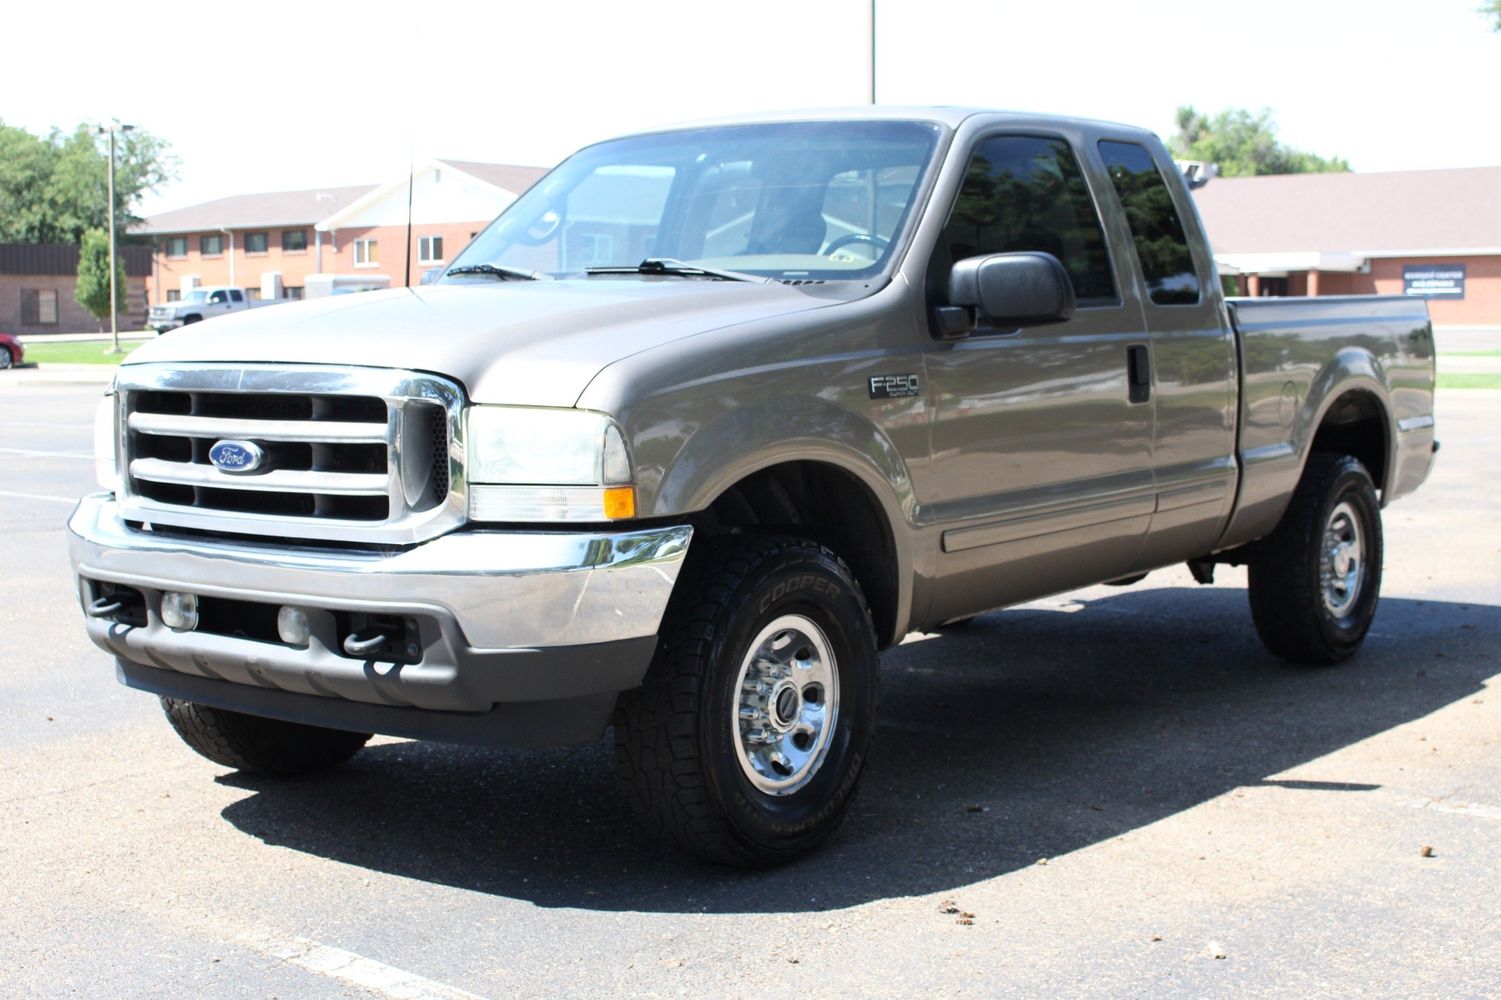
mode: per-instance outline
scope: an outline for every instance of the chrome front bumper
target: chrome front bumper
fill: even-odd
[[[655,636],[693,533],[690,526],[671,526],[623,532],[457,531],[397,552],[327,549],[160,534],[124,523],[111,494],[85,496],[69,521],[70,552],[85,609],[104,585],[133,588],[144,596],[143,625],[98,616],[86,619],[90,639],[120,660],[122,681],[164,694],[315,724],[445,739],[412,713],[490,713],[502,704],[531,705],[539,719],[549,714],[540,703],[589,705],[590,719],[581,731],[602,729],[615,693],[640,684],[655,647]],[[250,609],[289,606],[306,610],[313,625],[311,641],[299,648],[264,635],[248,637],[222,625],[214,631],[173,631],[159,617],[162,591],[180,591]],[[363,660],[344,654],[337,625],[351,614],[400,617],[420,636],[420,654],[406,662]],[[559,740],[528,738],[519,742],[571,742],[577,735]],[[464,741],[504,742],[492,735]],[[337,708],[340,703],[365,706],[365,710]]]

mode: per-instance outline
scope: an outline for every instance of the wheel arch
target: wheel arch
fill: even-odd
[[[890,645],[904,635],[911,617],[914,555],[907,514],[914,507],[909,473],[896,446],[880,427],[859,415],[819,399],[806,397],[735,408],[692,431],[657,478],[643,509],[653,515],[690,517],[706,531],[775,530],[821,541],[843,558],[867,594],[881,646]]]

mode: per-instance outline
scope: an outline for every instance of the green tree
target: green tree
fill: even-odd
[[[78,244],[86,231],[108,226],[107,138],[87,125],[80,125],[68,134],[55,129],[43,138],[0,121],[0,242],[32,242]],[[117,230],[123,233],[138,219],[131,211],[142,194],[173,178],[177,162],[166,142],[139,128],[116,135],[116,198]]]
[[[1178,131],[1168,143],[1170,151],[1179,159],[1201,160],[1218,164],[1222,176],[1236,176],[1320,172],[1348,172],[1351,168],[1346,160],[1337,156],[1329,159],[1285,146],[1278,141],[1273,116],[1269,109],[1254,113],[1244,109],[1228,109],[1211,116],[1199,112],[1191,106],[1178,107],[1176,118]]]
[[[1479,12],[1491,19],[1492,23],[1492,30],[1501,32],[1501,0],[1488,0],[1479,8]]]
[[[100,321],[101,329],[110,316],[111,296],[108,276],[110,251],[108,233],[102,229],[93,229],[84,233],[81,243],[75,295],[76,300]],[[126,278],[123,255],[117,253],[115,281],[116,304],[123,309],[126,304]]]

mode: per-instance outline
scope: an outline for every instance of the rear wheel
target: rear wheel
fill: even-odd
[[[328,769],[350,758],[371,738],[371,734],[348,732],[260,717],[163,697],[161,703],[167,717],[177,733],[189,747],[215,763],[249,773],[272,775],[297,775]]]
[[[1249,561],[1249,595],[1253,620],[1263,643],[1275,654],[1296,663],[1327,664],[1341,661],[1356,653],[1370,627],[1378,603],[1382,569],[1383,542],[1379,503],[1372,479],[1362,464],[1352,456],[1319,453],[1312,456],[1283,518],[1272,534],[1258,543]]]
[[[873,733],[877,700],[877,657],[869,610],[847,567],[833,553],[814,542],[791,538],[737,536],[703,542],[676,588],[655,659],[642,688],[623,696],[616,722],[616,766],[639,817],[687,851],[721,863],[757,867],[788,861],[814,848],[838,826],[853,797]]]
[[[11,350],[6,346],[0,344],[0,370],[8,369],[12,367],[14,360]]]

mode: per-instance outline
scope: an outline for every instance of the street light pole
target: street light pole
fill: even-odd
[[[96,131],[108,134],[108,177],[107,181],[109,244],[109,266],[111,353],[120,354],[118,330],[118,314],[117,291],[115,169],[116,133],[132,130],[135,126],[123,125],[116,119],[108,126],[99,126]]]

